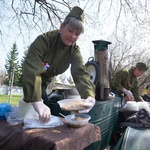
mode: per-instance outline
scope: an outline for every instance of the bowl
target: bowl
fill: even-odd
[[[129,111],[139,111],[139,107],[137,103],[138,102],[132,101],[128,101],[125,106],[125,109]]]
[[[150,111],[150,110],[149,106],[147,102],[137,102],[140,110],[142,109],[146,109],[144,110]]]
[[[92,117],[86,114],[69,114],[71,115],[67,115],[65,118],[65,119],[67,123],[70,127],[78,128],[84,126],[88,123],[91,118]]]

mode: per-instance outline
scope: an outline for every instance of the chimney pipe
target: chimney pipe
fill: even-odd
[[[112,43],[111,42],[102,40],[95,40],[97,41],[92,41],[94,44],[95,60],[95,61],[99,63],[100,71],[100,76],[98,84],[96,86],[96,99],[101,101],[106,100],[110,99],[109,98],[109,91],[110,87],[109,82],[109,68],[108,51],[108,45]]]

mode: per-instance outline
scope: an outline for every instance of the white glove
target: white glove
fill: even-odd
[[[50,108],[45,105],[42,101],[37,101],[39,102],[33,102],[32,104],[34,109],[39,115],[39,120],[44,123],[49,121],[51,116]]]
[[[92,109],[95,104],[95,99],[90,96],[84,101],[86,102],[82,105],[87,108],[83,110],[79,110],[79,113],[87,113]]]
[[[125,87],[122,91],[128,96],[129,100],[134,100],[134,98],[132,92],[131,92],[128,90],[125,89]]]

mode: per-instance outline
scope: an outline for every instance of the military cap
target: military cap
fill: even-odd
[[[136,66],[139,70],[146,71],[148,70],[148,68],[145,63],[140,62],[136,64]]]
[[[66,17],[74,17],[82,21],[83,23],[84,21],[84,12],[80,7],[76,6],[75,7],[74,6],[70,12]]]

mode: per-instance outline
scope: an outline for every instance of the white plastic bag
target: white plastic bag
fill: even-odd
[[[58,126],[63,125],[63,123],[59,117],[51,115],[51,117],[49,121],[50,122],[44,123],[43,123],[39,120],[39,116],[37,112],[34,110],[30,110],[25,116],[24,120],[24,124],[23,129],[36,128],[50,128]]]
[[[26,103],[23,99],[23,95],[19,102],[19,107],[17,106],[11,106],[11,112],[9,112],[5,114],[6,120],[9,124],[14,125],[20,124],[24,122],[24,118],[28,111],[29,113],[29,110],[33,110],[33,105],[32,107],[31,103]]]
[[[19,118],[23,118],[24,120],[25,115],[30,111],[28,110],[34,109],[31,103],[26,103],[23,99],[22,97],[19,102],[19,106],[18,115]]]
[[[6,120],[9,124],[14,125],[23,123],[23,119],[25,118],[19,118],[18,115],[19,107],[17,106],[11,106],[11,112],[9,112],[5,114]]]

